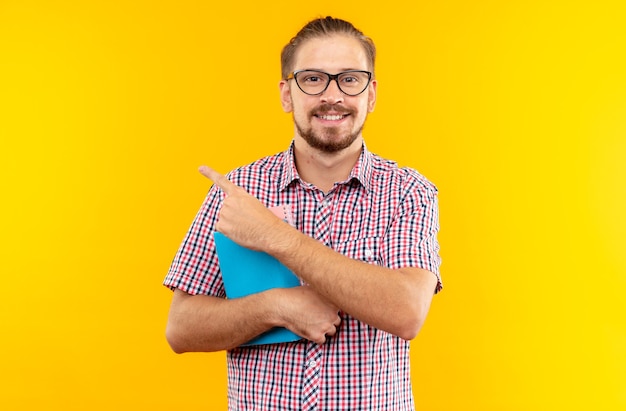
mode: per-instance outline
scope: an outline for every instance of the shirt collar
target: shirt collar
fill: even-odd
[[[341,184],[346,184],[353,180],[358,181],[369,193],[372,188],[372,178],[373,174],[372,159],[372,154],[363,142],[362,151],[357,162],[351,171],[350,176]],[[283,164],[278,187],[280,191],[284,190],[295,180],[301,180],[295,165],[294,152],[294,142],[292,141],[288,149],[284,152],[283,159]]]

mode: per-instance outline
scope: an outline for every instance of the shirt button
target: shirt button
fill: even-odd
[[[312,360],[308,362],[307,366],[310,368],[315,367],[317,364],[318,363],[314,360]]]

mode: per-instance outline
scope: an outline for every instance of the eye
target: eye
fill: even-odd
[[[339,81],[343,87],[355,88],[359,88],[368,83],[368,73],[359,71],[351,71],[347,72],[339,74]]]
[[[318,76],[312,75],[311,75],[304,77],[303,80],[308,83],[314,83],[319,82],[322,80]]]
[[[325,84],[327,81],[327,77],[323,73],[312,71],[308,72],[301,72],[298,77],[298,79],[301,84],[312,85]]]
[[[360,79],[353,75],[344,75],[346,76],[342,76],[340,80],[343,83],[358,83]]]

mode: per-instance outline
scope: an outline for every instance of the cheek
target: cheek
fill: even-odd
[[[295,101],[297,102],[292,102],[292,111],[295,117],[302,118],[308,117],[309,115],[310,109],[305,105],[301,102]]]
[[[368,92],[367,109],[368,112],[372,112],[374,109],[376,101],[376,94],[375,89],[371,85],[370,88]]]
[[[368,101],[366,99],[359,107],[358,113],[359,111],[358,117],[359,119],[363,119],[367,117],[367,115],[370,111],[370,105]]]

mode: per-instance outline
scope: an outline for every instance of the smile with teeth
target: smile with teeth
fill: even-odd
[[[318,115],[317,117],[324,120],[335,121],[343,119],[346,116],[344,115]]]

